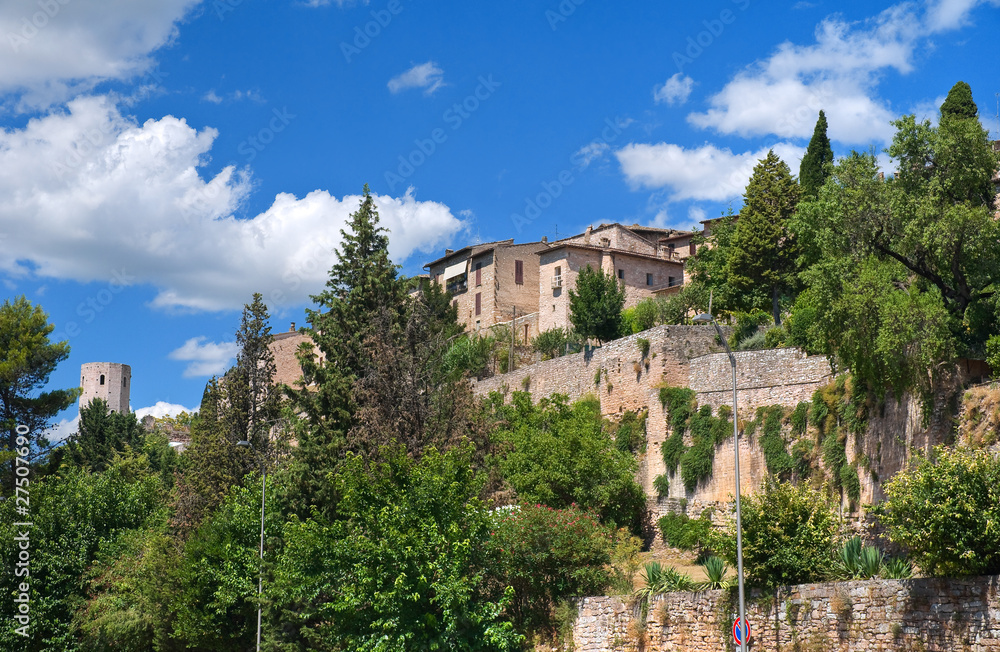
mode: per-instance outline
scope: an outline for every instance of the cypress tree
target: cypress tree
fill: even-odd
[[[827,133],[827,122],[824,112],[820,110],[813,134],[801,163],[799,177],[803,199],[815,198],[829,175],[833,161],[833,153]]]
[[[940,108],[942,116],[948,115],[963,118],[975,118],[978,113],[978,109],[973,99],[971,88],[965,81],[959,81],[952,87]]]
[[[736,225],[731,255],[727,263],[726,276],[736,296],[741,297],[742,309],[771,309],[775,324],[780,324],[780,297],[794,284],[796,254],[794,240],[788,228],[788,221],[795,211],[799,198],[799,187],[793,179],[788,166],[773,151],[769,151],[766,157],[757,163],[745,191],[744,205]]]

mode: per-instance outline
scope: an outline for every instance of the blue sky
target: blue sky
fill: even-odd
[[[480,3],[412,3],[407,0],[12,0],[0,6],[0,276],[6,298],[24,294],[49,312],[58,339],[68,339],[73,352],[52,377],[53,387],[74,386],[85,361],[123,362],[133,367],[132,408],[158,414],[197,407],[206,381],[232,364],[240,308],[259,290],[271,308],[273,330],[303,323],[309,295],[322,289],[342,227],[366,182],[377,197],[394,259],[410,275],[447,248],[513,236],[518,242],[568,235],[595,223],[616,221],[689,228],[738,204],[754,162],[773,147],[796,171],[820,108],[828,115],[835,153],[884,148],[892,137],[890,121],[907,112],[933,119],[947,91],[958,79],[970,83],[984,123],[997,136],[996,36],[1000,30],[1000,0],[942,0],[890,3],[719,0],[691,4],[562,0]],[[61,414],[60,434],[72,431],[76,408]]]

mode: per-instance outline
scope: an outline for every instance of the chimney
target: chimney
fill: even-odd
[[[455,251],[451,249],[446,249],[445,251],[445,255],[448,256],[450,255]]]
[[[296,325],[294,321],[292,321],[290,327],[289,332],[295,332],[296,328]]]
[[[584,235],[584,244],[590,244],[590,240],[592,231],[593,230],[592,225],[588,225]]]
[[[542,236],[541,241],[543,243],[547,243],[548,241],[547,236]]]

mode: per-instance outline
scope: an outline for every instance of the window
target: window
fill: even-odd
[[[696,254],[696,246],[694,242],[689,243],[689,255],[693,256],[694,255]]]
[[[523,284],[524,280],[523,278],[524,274],[523,261],[521,260],[515,260],[515,284]]]
[[[669,276],[668,279],[668,286],[672,287],[675,283],[675,277],[671,276]]]
[[[475,282],[476,286],[481,286],[481,271],[482,263],[477,261],[475,268]]]
[[[646,273],[646,285],[649,286],[653,285],[653,274],[651,273]]]
[[[125,387],[126,385],[126,379],[123,375],[122,382],[122,386]]]
[[[623,281],[625,277],[625,273],[624,269],[618,269],[618,278]]]
[[[476,293],[475,298],[475,315],[481,315],[481,293]]]
[[[105,375],[101,374],[100,377],[99,383],[101,386],[105,385]]]

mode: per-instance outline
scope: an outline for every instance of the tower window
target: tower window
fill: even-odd
[[[618,278],[622,280],[624,280],[625,276],[625,273],[624,269],[618,269]]]
[[[646,285],[650,287],[653,283],[653,274],[651,273],[646,273]]]
[[[122,382],[122,386],[125,387],[126,385],[126,379],[123,375]]]
[[[101,386],[105,385],[105,375],[101,374],[103,375],[100,375],[100,379],[99,383]]]

